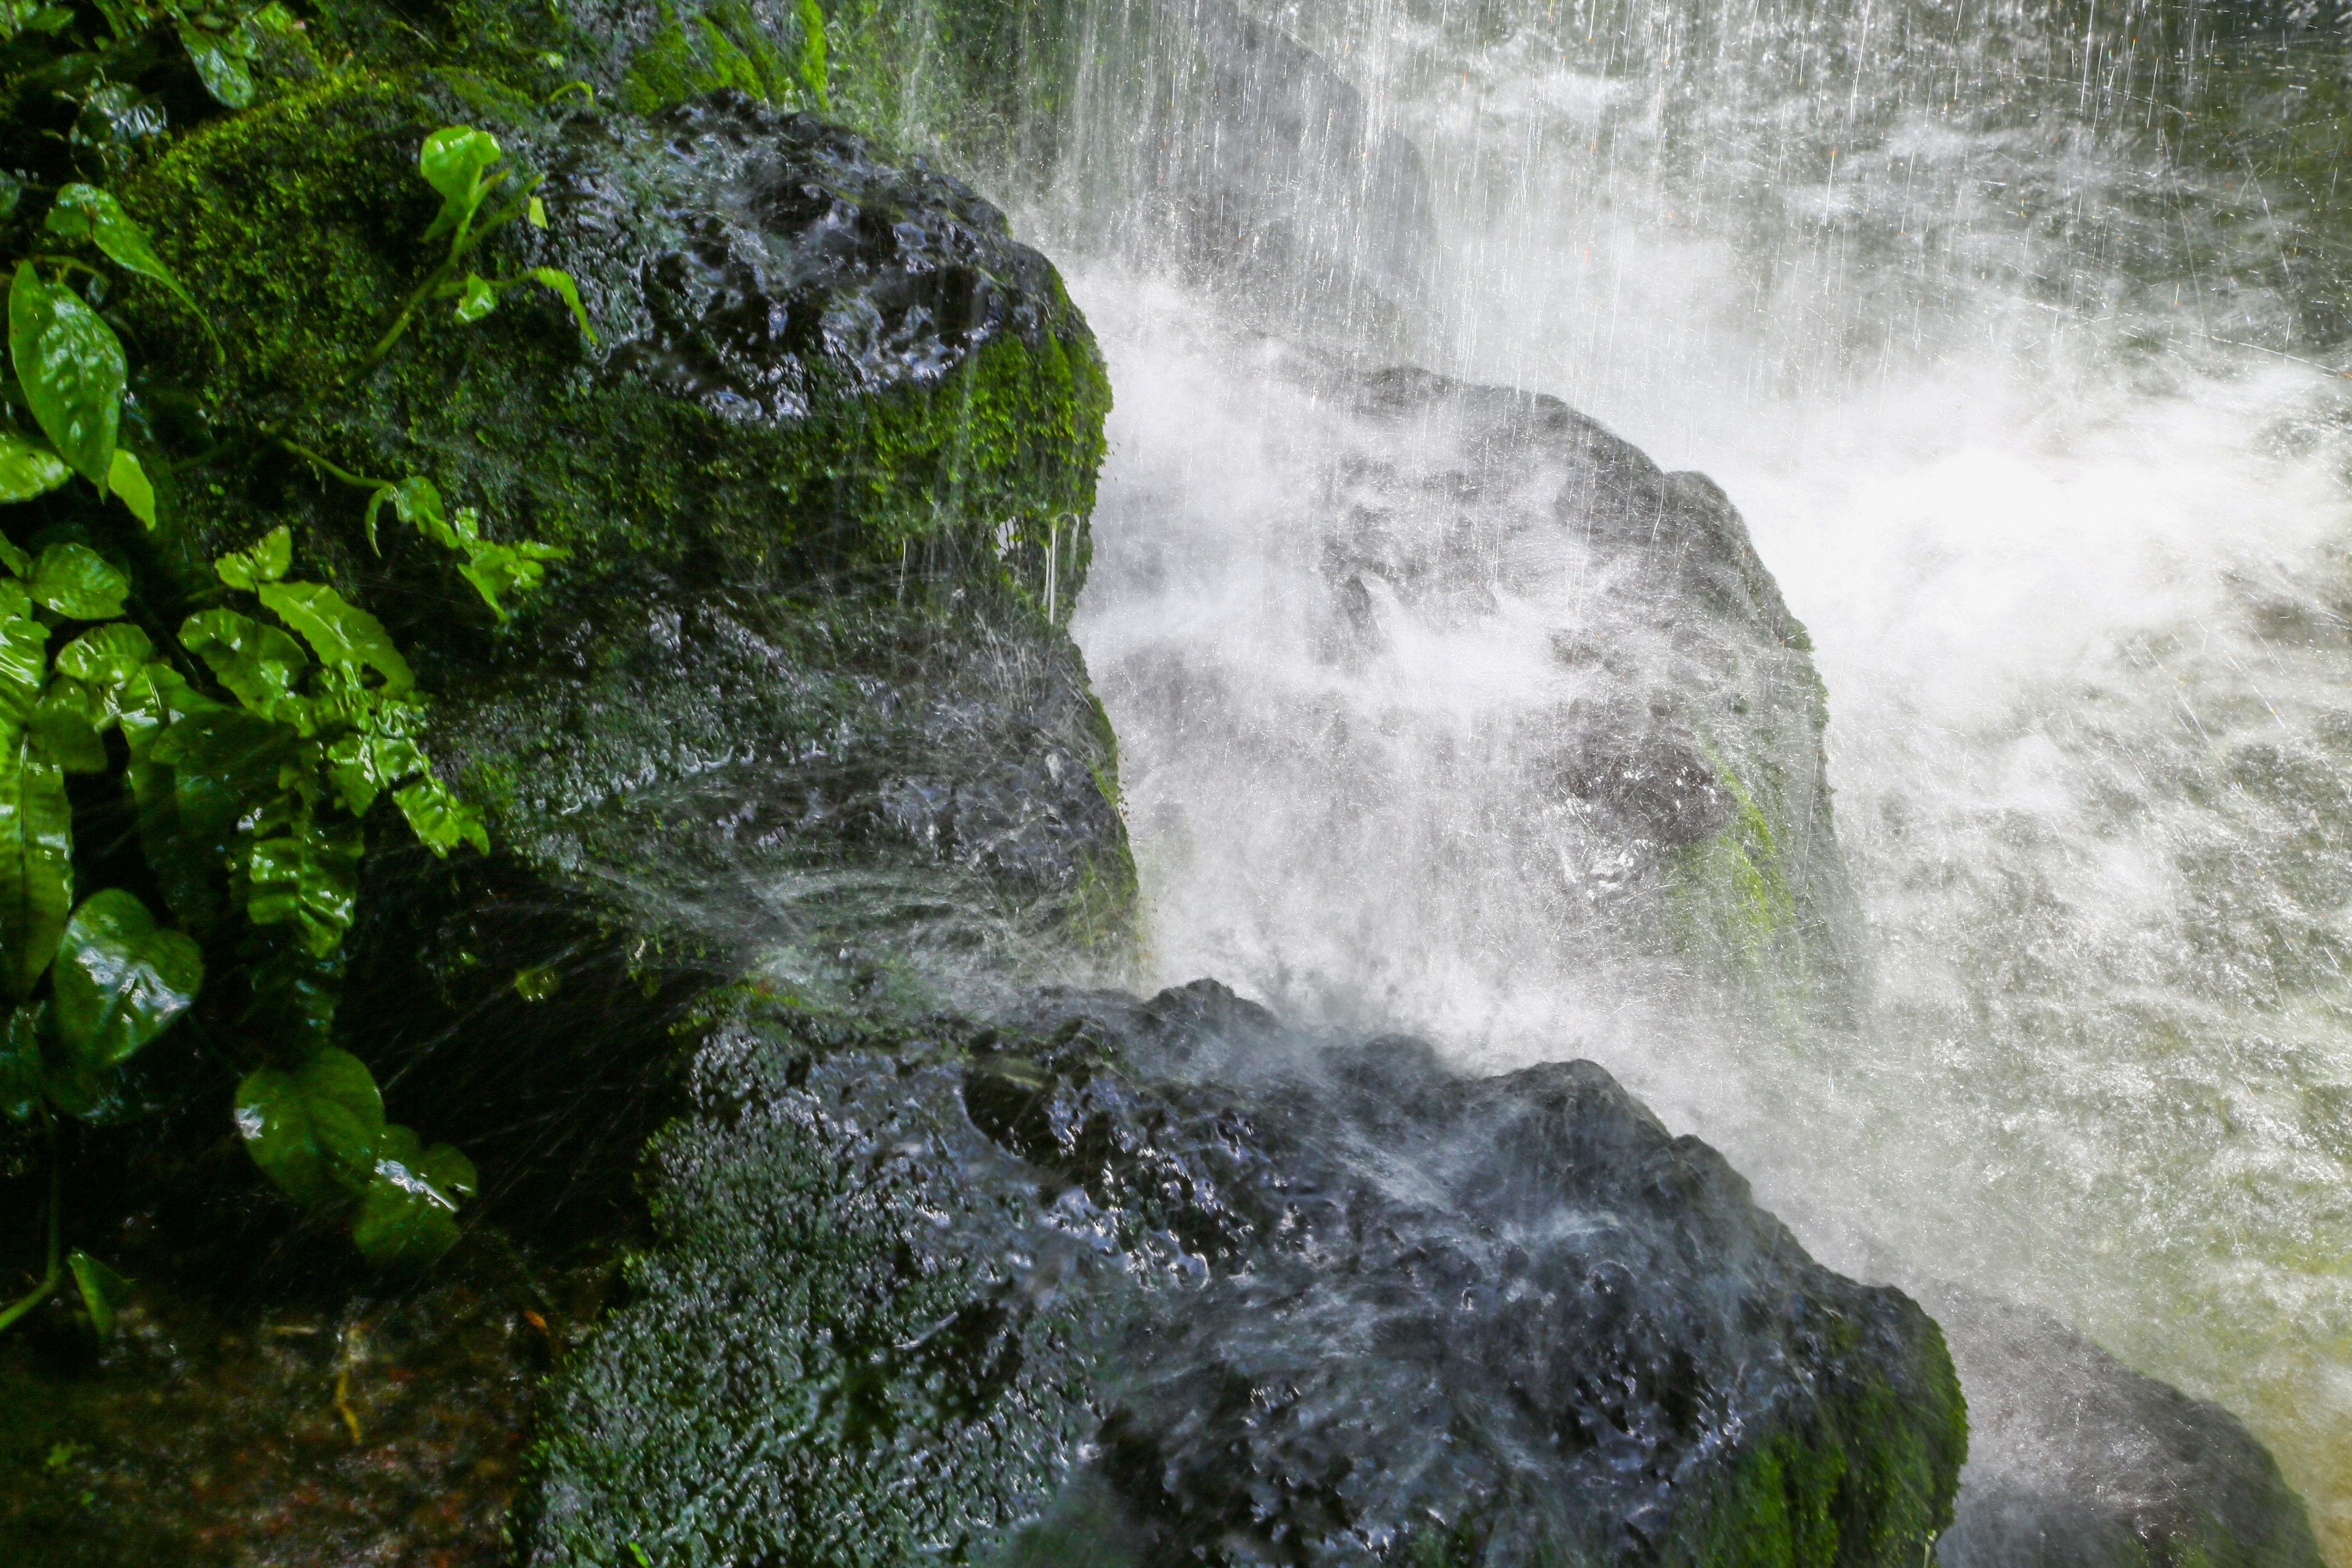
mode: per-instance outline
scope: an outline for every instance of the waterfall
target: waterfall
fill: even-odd
[[[1301,1017],[1412,1026],[1479,1065],[1588,1055],[1733,1158],[1823,1258],[1854,1272],[1945,1281],[2044,1308],[2138,1368],[2234,1410],[2274,1449],[2335,1563],[2352,1559],[2352,763],[2347,362],[2331,155],[2346,45],[2318,8],[1861,0],[1097,0],[1080,28],[1083,69],[1060,107],[1061,178],[1026,210],[1102,337],[1119,399],[1078,633],[1119,736],[1156,984],[1213,973]],[[1327,392],[1336,369],[1399,363],[1559,396],[1650,452],[1722,485],[1811,638],[1829,696],[1828,783],[1854,890],[1857,994],[1832,1017],[1730,998],[1620,910],[1626,868],[1595,861],[1576,816],[1538,789],[1543,717],[1579,703],[1641,708],[1673,669],[1588,560],[1517,528],[1393,498],[1387,477],[1442,468],[1444,432],[1372,427]]]

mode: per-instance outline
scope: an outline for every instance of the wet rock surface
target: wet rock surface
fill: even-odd
[[[1972,1443],[1953,1526],[1937,1544],[1937,1561],[1948,1568],[2106,1568],[2111,1563],[2159,1568],[2319,1568],[2321,1558],[2303,1501],[2288,1487],[2271,1455],[2229,1411],[2135,1372],[2044,1313],[1947,1287],[1927,1293],[1950,1343],[1969,1399]]]
[[[1205,982],[1143,1002],[1103,994],[1045,994],[998,1025],[852,1029],[757,1001],[717,1031],[697,1058],[693,1112],[660,1141],[656,1205],[665,1244],[636,1266],[635,1292],[570,1373],[548,1436],[530,1561],[586,1564],[613,1539],[697,1560],[1160,1563],[1746,1560],[1912,1563],[1945,1517],[1965,1437],[1955,1386],[1934,1325],[1898,1292],[1856,1286],[1814,1266],[1711,1149],[1671,1135],[1599,1068],[1580,1062],[1471,1080],[1412,1040],[1316,1041]]]

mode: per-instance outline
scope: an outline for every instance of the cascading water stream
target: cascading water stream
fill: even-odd
[[[1181,3],[1095,13],[1057,188],[1031,213],[1102,337],[1120,397],[1079,634],[1118,730],[1159,983],[1213,973],[1305,1017],[1414,1027],[1478,1063],[1593,1056],[1681,1126],[1720,1144],[1828,1261],[2038,1303],[2142,1369],[2232,1408],[2273,1447],[2335,1563],[2352,1563],[2352,667],[2347,428],[2326,138],[2345,48],[2321,20],[2144,6],[1444,4],[1316,0],[1265,12]],[[1830,696],[1837,826],[1861,900],[1868,994],[1840,1029],[1734,1004],[1615,916],[1623,868],[1599,862],[1531,735],[1575,703],[1639,710],[1674,673],[1577,551],[1393,495],[1395,476],[1444,466],[1327,394],[1329,365],[1401,363],[1556,395],[1727,491],[1812,639]]]

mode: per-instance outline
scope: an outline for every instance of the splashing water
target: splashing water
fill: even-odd
[[[1213,973],[1305,1016],[1413,1026],[1482,1064],[1589,1054],[1733,1157],[1830,1262],[1864,1269],[1876,1258],[2050,1309],[2142,1370],[2226,1404],[2272,1445],[2335,1563],[2352,1563],[2352,403],[2329,203],[2345,46],[2321,19],[2155,5],[1447,3],[1307,0],[1281,10],[1103,3],[1091,20],[1063,187],[1028,216],[1070,267],[1120,389],[1081,635],[1119,735],[1159,981]],[[1839,830],[1863,905],[1875,991],[1857,1027],[1792,1049],[1738,1023],[1609,926],[1606,867],[1530,864],[1566,832],[1527,802],[1517,722],[1565,700],[1556,638],[1622,630],[1574,558],[1502,535],[1464,545],[1492,579],[1477,601],[1369,599],[1332,554],[1366,547],[1349,474],[1413,460],[1314,390],[1315,353],[1553,393],[1729,493],[1818,649]],[[1384,513],[1380,547],[1413,559],[1447,524]]]

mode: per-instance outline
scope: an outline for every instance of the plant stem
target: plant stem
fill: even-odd
[[[526,181],[510,204],[484,224],[457,237],[446,258],[424,279],[402,307],[390,327],[352,373],[346,383],[363,377],[381,365],[411,323],[416,310],[488,236],[520,215],[545,176],[537,175]]]
[[[343,468],[320,454],[284,437],[277,437],[278,444],[285,450],[308,461],[330,477],[353,488],[373,490],[388,488],[394,482],[364,477]]]
[[[47,1223],[47,1258],[45,1274],[38,1287],[0,1312],[0,1332],[7,1329],[39,1304],[58,1287],[62,1272],[61,1220],[61,1160],[58,1147],[54,1118],[45,1105],[40,1110],[48,1147],[49,1179]]]

